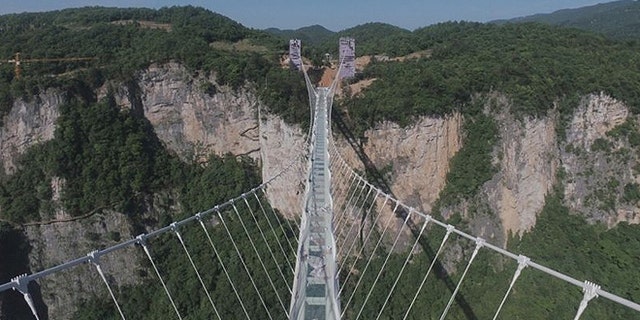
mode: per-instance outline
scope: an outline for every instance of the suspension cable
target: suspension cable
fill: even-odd
[[[434,256],[432,261],[415,294],[402,320],[406,320],[421,291],[423,287],[426,282],[428,276],[432,270],[449,237],[455,228],[451,225],[447,225],[447,230],[442,240],[439,248]]]
[[[263,214],[268,223],[271,230],[285,260],[290,271],[293,272],[294,270],[289,260],[289,258],[284,249],[284,248],[278,239],[278,235],[276,234],[275,229],[266,213],[266,212],[262,203],[258,196],[254,192],[254,195],[257,200]],[[283,231],[283,237],[289,242],[289,246],[292,251],[293,251],[293,249],[286,233],[284,233],[284,229],[282,229]],[[280,227],[282,228],[282,226],[280,223]]]
[[[345,279],[344,283],[347,283],[355,266],[357,262],[360,258],[364,250],[366,242],[367,244],[369,240],[369,239],[372,234],[374,229],[378,222],[381,215],[381,210],[386,207],[387,202],[391,198],[387,195],[386,195],[380,211],[376,216],[373,223],[366,236],[362,246],[360,248],[355,258],[350,266],[349,271]],[[340,271],[344,270],[342,269],[343,265],[341,265],[341,267]]]
[[[218,211],[217,214],[223,225],[229,237],[242,265],[246,272],[254,289],[258,295],[260,301],[262,305],[266,312],[269,319],[273,320],[273,319],[259,290],[252,276],[240,251],[237,246],[236,242],[233,237],[220,211]],[[234,211],[235,209],[235,205],[233,205]]]
[[[383,263],[379,270],[373,283],[369,290],[365,299],[356,317],[356,320],[359,319],[378,281],[385,267],[403,232],[407,224],[407,222],[411,217],[411,216],[414,211],[412,209],[405,218],[401,227],[398,231],[392,246],[390,250],[389,250]]]
[[[11,283],[14,284],[13,289],[18,291],[23,294],[23,298],[28,305],[32,313],[36,320],[40,320],[36,309],[35,304],[29,292],[28,285],[31,279],[26,274],[22,274],[22,275],[12,278]]]
[[[345,194],[344,194],[346,202],[343,202],[339,208],[334,209],[338,216],[334,214],[333,221],[333,235],[337,234],[340,230],[342,223],[343,219],[345,219],[347,210],[358,188],[360,181],[358,181],[358,186],[357,184],[354,188],[352,183],[356,181],[354,176],[354,179],[350,185],[345,189]]]
[[[243,200],[251,214],[252,217],[260,233],[264,243],[265,243],[272,259],[274,262],[277,270],[284,281],[285,284],[289,292],[290,295],[292,292],[287,280],[279,266],[281,266],[280,265],[275,257],[270,245],[266,238],[264,233],[255,215],[253,210],[247,200],[244,196]]]
[[[502,300],[492,320],[496,320],[503,306],[513,287],[520,275],[522,270],[527,266],[530,260],[528,257],[521,255],[518,258],[518,265],[515,272],[509,287]]]
[[[186,246],[181,234],[178,229],[178,228],[175,222],[171,224],[172,230],[179,240],[180,243],[189,260],[192,267],[195,272],[204,291],[218,319],[222,319],[205,284],[193,260],[189,251]]]
[[[109,293],[120,315],[122,320],[125,320],[125,317],[117,300],[113,292],[111,287],[108,282],[100,264],[100,255],[97,250],[88,254],[89,258],[90,256],[89,262],[93,264],[98,272],[103,281],[107,287]]]
[[[233,210],[238,218],[241,225],[253,249],[264,272],[267,277],[268,281],[273,289],[280,304],[288,318],[288,311],[284,304],[276,287],[271,277],[268,272],[263,260],[260,255],[250,234],[247,229],[243,219],[240,214],[234,202],[232,202],[232,206]]]
[[[443,320],[446,316],[452,303],[455,298],[460,287],[466,275],[480,248],[484,246],[485,241],[481,238],[476,238],[476,246],[468,263],[451,297],[448,302],[446,307],[439,320]]]
[[[276,213],[274,208],[270,205],[269,208],[270,208],[272,213],[276,218],[284,235],[286,232],[281,222],[281,220],[277,213]],[[289,219],[283,218],[287,225],[289,229],[294,233],[296,229],[293,228],[291,224]],[[287,236],[287,241],[289,244],[290,248],[295,254],[297,257],[297,252],[289,241],[289,239]],[[266,197],[266,191],[262,188],[263,195]],[[299,230],[299,226],[295,220],[292,222],[297,225],[297,229]],[[295,239],[294,237],[294,244],[297,240],[296,237]]]
[[[579,320],[582,314],[585,310],[590,300],[598,297],[598,290],[600,290],[600,286],[596,284],[589,281],[585,281],[583,289],[584,295],[576,314],[574,320]]]
[[[202,228],[203,229],[210,244],[213,249],[215,255],[222,268],[225,275],[230,284],[235,295],[238,300],[243,311],[247,319],[250,319],[250,317],[233,281],[232,280],[222,259],[221,258],[219,253],[213,241],[207,228],[202,219],[202,215],[198,213],[197,218]]]
[[[431,216],[427,216],[429,217],[425,220],[421,229],[410,251],[409,251],[401,269],[394,282],[376,318],[376,320],[380,319],[380,318],[396,287],[401,277],[413,254],[414,250],[415,250],[424,231],[428,224],[431,220]]]
[[[356,219],[352,219],[346,235],[342,236],[345,229],[347,229],[346,226],[343,229],[339,234],[337,240],[339,242],[341,238],[345,238],[342,240],[342,244],[338,244],[339,248],[344,248],[354,227],[356,226],[358,221]],[[359,212],[363,210],[365,203],[366,205],[366,200],[371,193],[373,189],[369,187],[369,190],[366,195],[360,206],[357,205],[360,201],[360,195],[352,207],[349,214],[350,217],[355,215]],[[344,253],[344,249],[340,250],[338,250],[338,256],[340,253]],[[361,195],[364,191],[364,188],[361,193]]]
[[[360,231],[360,235],[364,227],[363,223],[366,218],[366,216],[370,215],[374,206],[375,206],[375,202],[381,193],[378,190],[375,195],[369,208],[365,214],[365,217],[361,218],[360,220],[361,222]],[[345,255],[340,264],[339,270],[342,270],[343,267],[346,262],[346,258],[350,256],[351,252],[355,246],[355,245],[358,241],[359,237],[355,236],[352,241]],[[350,233],[348,233],[347,236],[348,237]]]
[[[362,276],[367,270],[371,262],[374,255],[375,254],[371,254],[367,260],[365,267],[360,276],[344,308],[340,317],[344,317],[346,311],[348,306],[352,300],[361,282],[364,277]],[[385,227],[382,234],[378,240],[375,247],[372,251],[374,253],[377,249],[382,241],[387,230],[399,205],[399,201],[396,201],[396,204],[391,214],[387,220]],[[341,290],[345,287],[343,286]]]
[[[344,223],[348,218],[348,212],[350,207],[351,209],[353,199],[357,192],[358,194],[358,189],[362,190],[364,190],[359,187],[360,185],[360,181],[358,181],[358,183],[351,194],[350,198],[344,206],[341,216],[337,222],[334,227],[335,228],[334,233],[335,234],[337,230],[338,232],[338,237],[335,238],[339,238],[343,228],[341,230],[341,228]]]
[[[138,242],[141,246],[146,254],[154,269],[156,274],[157,275],[172,306],[178,318],[182,320],[182,316],[181,316],[175,303],[157,267],[149,250],[148,245],[146,241],[146,235],[142,234],[137,237]]]
[[[335,198],[337,203],[342,197],[345,200],[347,200],[347,196],[349,195],[354,182],[356,181],[356,177],[354,174],[352,180],[350,175],[349,180],[349,184],[344,186],[338,190],[338,194]],[[333,228],[334,235],[338,228],[341,224],[341,221],[345,215],[346,208],[341,209],[334,209],[335,213],[333,219]],[[346,207],[346,204],[348,201],[344,201],[341,206]]]

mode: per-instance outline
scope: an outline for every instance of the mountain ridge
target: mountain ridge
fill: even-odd
[[[293,39],[295,38],[311,44],[319,44],[325,41],[336,33],[336,32],[330,30],[321,25],[316,24],[296,29],[286,29],[270,28],[263,30],[266,32],[279,37],[286,39]]]
[[[558,10],[551,13],[537,14],[507,19],[502,19],[489,22],[491,23],[503,24],[506,23],[516,23],[535,22],[566,27],[576,28],[599,33],[615,39],[640,39],[640,3],[636,0],[622,0],[604,3],[600,3],[595,5],[569,9]]]

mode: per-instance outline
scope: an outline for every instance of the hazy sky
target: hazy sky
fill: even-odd
[[[157,8],[176,5],[188,5],[201,6],[229,17],[248,27],[263,29],[270,27],[285,29],[292,29],[315,24],[320,24],[333,31],[337,31],[368,22],[384,22],[412,30],[419,27],[450,20],[487,21],[504,18],[509,18],[539,13],[548,13],[560,9],[580,7],[610,1],[604,0],[424,0],[285,0],[195,0],[190,1],[146,0],[62,0],[58,1],[40,0],[9,0],[0,5],[0,14],[51,10],[74,7],[91,6],[126,7],[144,7]]]

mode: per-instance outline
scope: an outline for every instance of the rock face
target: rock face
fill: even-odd
[[[25,230],[31,246],[30,261],[31,270],[36,271],[51,267],[86,255],[91,251],[103,247],[114,245],[120,241],[120,237],[127,240],[132,232],[131,225],[126,216],[120,213],[110,212],[103,215],[96,215],[80,221],[65,222],[26,227]],[[108,295],[105,285],[93,265],[86,264],[73,267],[72,271],[58,272],[48,276],[39,281],[42,298],[48,309],[49,319],[70,319],[76,310],[75,306],[78,301],[77,293],[81,292],[87,297]],[[138,248],[130,247],[115,254],[105,255],[100,258],[101,266],[106,274],[108,280],[112,286],[119,286],[132,285],[140,282],[139,270],[143,270],[141,263],[143,256]]]
[[[360,172],[364,172],[364,162],[369,162],[383,177],[384,182],[395,198],[423,213],[428,213],[444,185],[449,167],[449,160],[461,147],[461,132],[462,118],[459,113],[443,118],[422,118],[415,124],[405,129],[393,123],[385,122],[365,132],[366,142],[361,145],[361,151],[359,156],[346,141],[338,137],[336,143],[340,153],[349,165]],[[366,190],[353,193],[357,199],[375,199],[379,213],[371,215],[379,230],[391,229],[386,233],[388,247],[392,246],[394,234],[399,230],[404,230],[398,241],[397,250],[407,249],[413,244],[410,228],[403,228],[403,220],[395,217],[409,213],[402,210],[394,212],[395,203],[386,201],[383,195],[370,194],[368,188],[358,187]],[[353,205],[344,209],[347,214],[342,223],[348,225],[345,230],[369,229],[372,221],[362,221]],[[351,235],[348,231],[338,234],[338,243],[350,243],[348,238],[355,238],[355,230]],[[345,204],[351,196],[349,192],[342,192],[342,197],[334,199],[334,203]],[[418,225],[422,222],[414,215],[411,219]],[[362,162],[362,153],[369,159]],[[349,190],[348,185],[341,188]],[[352,223],[359,227],[351,227]]]
[[[631,223],[640,223],[639,207],[637,200],[630,191],[640,180],[638,176],[638,167],[640,156],[636,143],[632,144],[630,136],[611,134],[617,127],[624,126],[629,130],[637,134],[639,126],[637,117],[631,117],[627,108],[623,103],[602,94],[585,98],[574,115],[567,132],[566,142],[561,153],[563,169],[566,173],[565,183],[565,200],[569,208],[584,215],[588,220],[602,222],[611,226],[623,221]]]
[[[141,106],[144,111],[144,116],[151,122],[158,137],[168,148],[186,161],[206,161],[206,157],[210,154],[222,155],[228,153],[236,155],[246,155],[257,161],[262,167],[262,174],[264,182],[274,177],[290,166],[294,166],[293,170],[287,172],[269,185],[267,195],[272,205],[288,218],[294,218],[300,216],[303,186],[294,183],[303,181],[305,173],[303,169],[304,136],[299,127],[291,127],[278,117],[266,113],[259,119],[258,114],[266,108],[259,103],[257,98],[251,89],[243,88],[235,91],[228,87],[220,86],[212,79],[191,76],[184,67],[176,64],[169,64],[161,66],[152,66],[141,74],[139,85]],[[136,102],[122,96],[119,100],[126,106],[135,107]],[[214,88],[215,93],[211,94],[204,91],[203,86]]]
[[[490,208],[498,214],[505,236],[510,232],[517,234],[528,231],[535,226],[537,213],[541,210],[545,202],[545,197],[554,184],[558,165],[558,151],[555,127],[555,117],[551,116],[540,118],[526,118],[519,122],[510,113],[503,111],[495,117],[498,123],[500,137],[500,141],[496,147],[494,158],[494,164],[499,168],[497,174],[484,186],[483,191],[487,197]],[[497,97],[495,102],[500,110],[508,110],[509,106],[506,97]]]
[[[306,153],[307,146],[300,128],[287,125],[282,119],[273,115],[265,115],[261,117],[260,132],[260,152],[262,163],[262,178],[264,183],[273,178],[266,189],[269,202],[273,207],[279,210],[281,214],[289,219],[299,219],[303,209],[302,204],[304,194],[306,171],[306,158],[300,156]]]
[[[581,104],[575,112],[566,137],[567,143],[589,149],[595,140],[606,137],[606,133],[626,121],[629,115],[629,111],[623,103],[603,94],[598,95],[590,95],[582,100]]]
[[[13,107],[7,116],[3,120],[3,125],[0,131],[0,160],[5,173],[10,174],[16,171],[16,162],[20,156],[31,146],[53,139],[55,128],[55,123],[59,115],[59,107],[64,100],[62,94],[52,90],[37,95],[30,101],[19,100],[14,103]]]
[[[557,117],[553,113],[545,117],[516,119],[508,112],[509,104],[505,97],[496,97],[494,101],[500,111],[487,111],[495,116],[501,135],[493,154],[497,172],[481,189],[473,204],[487,214],[473,216],[464,214],[476,234],[504,245],[507,233],[520,234],[534,227],[545,198],[555,184],[561,181],[565,186],[565,202],[572,212],[583,214],[591,221],[603,221],[611,226],[622,221],[640,223],[638,201],[629,190],[638,189],[640,152],[631,136],[610,134],[622,125],[630,126],[640,136],[640,123],[622,103],[602,94],[585,97],[570,123],[565,140],[558,139],[556,132]],[[209,153],[247,155],[261,165],[263,180],[277,177],[265,190],[272,206],[289,218],[299,218],[306,174],[305,135],[300,128],[288,125],[279,117],[265,113],[254,92],[247,87],[234,90],[217,84],[214,78],[193,75],[180,65],[168,64],[149,68],[140,73],[138,83],[117,87],[115,101],[124,108],[131,108],[147,118],[166,147],[186,161],[205,161]],[[445,183],[450,161],[463,145],[462,115],[454,114],[443,118],[422,117],[412,126],[404,128],[392,123],[383,123],[365,133],[366,142],[358,146],[383,176],[394,196],[420,211],[429,213]],[[121,213],[110,212],[104,215],[96,214],[82,220],[27,226],[25,231],[31,245],[30,268],[35,271],[85,255],[95,248],[116,243],[119,237],[128,238],[133,232],[131,224]],[[63,96],[55,91],[47,91],[30,102],[17,101],[5,119],[0,135],[0,157],[5,173],[15,172],[17,159],[30,146],[53,138]],[[105,287],[92,265],[76,266],[77,272],[65,272],[45,278],[39,285],[51,319],[68,319],[74,310],[70,298],[73,291],[104,294]],[[135,274],[142,268],[140,252],[131,248],[128,253],[103,257],[104,271],[119,270],[107,280],[115,286],[134,284],[142,280]],[[355,151],[339,135],[336,142],[342,156],[354,169],[363,170],[363,163]],[[64,187],[64,181],[53,179],[54,199]],[[174,210],[153,199],[152,210]],[[57,220],[69,218],[62,209],[56,212]],[[469,203],[462,203],[458,209],[468,213]],[[459,248],[448,255],[459,255]],[[390,208],[384,216],[393,216]]]
[[[625,105],[605,95],[586,95],[574,114],[567,131],[566,139],[558,139],[556,130],[557,118],[555,111],[544,117],[517,119],[509,113],[510,103],[506,97],[499,95],[491,96],[487,110],[498,122],[500,138],[494,149],[494,164],[499,171],[481,189],[476,199],[472,199],[473,205],[487,214],[468,215],[469,202],[450,210],[461,211],[475,234],[503,245],[509,233],[522,234],[535,226],[537,214],[543,209],[546,196],[557,182],[565,185],[565,203],[572,212],[586,216],[591,221],[600,221],[612,226],[622,221],[640,223],[638,201],[625,199],[625,189],[640,181],[637,177],[640,155],[626,137],[615,138],[607,134],[619,126],[631,121],[637,133],[640,123],[637,118],[631,118]],[[444,119],[421,118],[416,124],[408,128],[401,128],[391,123],[384,123],[365,133],[367,139],[362,148],[375,166],[386,175],[391,190],[399,200],[424,212],[428,212],[444,186],[449,160],[462,146],[461,116],[454,115]],[[343,141],[339,141],[340,150],[352,167],[362,171],[363,165],[352,148]],[[559,169],[562,169],[562,181],[557,180]]]
[[[363,146],[364,151],[378,170],[385,174],[395,196],[408,204],[424,212],[429,212],[439,193],[444,186],[446,175],[449,169],[449,160],[460,149],[462,141],[461,136],[462,117],[459,113],[445,118],[421,118],[416,124],[406,128],[402,128],[395,123],[386,122],[365,133],[367,141]],[[346,143],[340,142],[340,152],[345,156],[345,160],[355,169],[362,170],[363,164],[351,148]]]
[[[257,109],[258,104],[256,96],[249,90],[234,91],[227,87],[221,87],[205,78],[193,78],[182,66],[171,64],[162,67],[153,66],[141,74],[139,85],[141,101],[145,116],[155,128],[155,132],[168,148],[187,161],[204,161],[210,153],[221,155],[228,152],[238,155],[248,155],[257,161],[260,157],[260,143],[258,134]],[[202,89],[205,85],[216,88],[216,94],[208,94]]]

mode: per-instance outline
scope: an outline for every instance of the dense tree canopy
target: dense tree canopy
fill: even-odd
[[[377,62],[366,68],[359,78],[374,78],[378,79],[359,96],[343,102],[357,128],[366,129],[386,118],[404,125],[411,123],[413,118],[420,115],[446,115],[457,109],[465,113],[474,94],[495,91],[507,94],[513,101],[512,111],[519,115],[543,115],[558,102],[584,94],[604,92],[627,103],[635,112],[640,111],[640,96],[636,89],[640,81],[640,76],[636,71],[640,66],[640,46],[630,43],[612,41],[596,35],[580,31],[533,24],[517,24],[500,26],[475,23],[445,23],[413,31],[422,50],[430,49],[432,56],[403,62]],[[562,112],[572,112],[574,105]]]
[[[284,42],[264,32],[247,28],[228,18],[201,8],[188,6],[157,9],[125,9],[94,7],[39,13],[16,14],[0,16],[0,57],[7,60],[14,58],[17,51],[21,53],[23,77],[17,80],[10,64],[0,65],[0,114],[6,114],[15,98],[28,99],[43,88],[63,85],[70,77],[83,78],[91,87],[99,87],[106,80],[114,81],[135,79],[137,73],[152,63],[175,61],[182,63],[195,73],[215,74],[219,83],[237,88],[250,82],[263,87],[268,73],[280,78],[289,71],[280,68],[279,59],[286,46]],[[56,58],[69,58],[86,57],[95,59],[87,61],[41,62],[25,62],[29,59]],[[283,104],[297,104],[300,97],[280,94],[293,100],[284,99]],[[274,86],[266,87],[259,91],[266,96],[279,88]],[[284,117],[289,121],[295,121],[295,117]],[[307,109],[304,104],[300,107],[303,111]],[[283,108],[275,104],[274,109]]]

